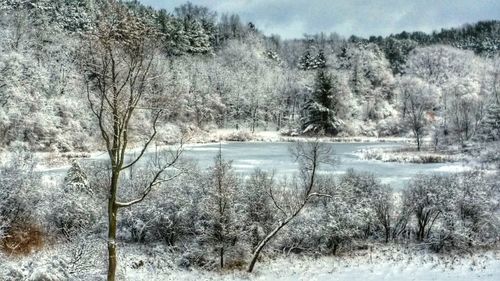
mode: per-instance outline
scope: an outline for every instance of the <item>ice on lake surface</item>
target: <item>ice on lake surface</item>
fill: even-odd
[[[334,150],[334,155],[337,164],[333,166],[322,165],[320,172],[325,173],[343,174],[350,168],[359,171],[372,173],[384,183],[390,184],[397,190],[403,188],[412,177],[420,173],[424,174],[437,173],[444,174],[464,171],[468,168],[460,163],[444,163],[422,164],[387,162],[372,160],[364,160],[360,158],[359,149],[379,148],[399,146],[399,144],[391,143],[332,143]],[[297,166],[288,149],[293,143],[238,142],[221,143],[223,159],[232,161],[232,165],[235,172],[247,175],[257,168],[267,171],[274,171],[276,175],[292,175],[297,172]],[[188,146],[182,157],[197,160],[201,168],[206,168],[213,164],[214,158],[219,150],[219,143],[200,145]]]

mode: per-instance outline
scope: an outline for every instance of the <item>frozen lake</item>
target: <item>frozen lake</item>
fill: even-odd
[[[462,171],[464,168],[461,163],[423,164],[385,162],[374,160],[363,160],[357,152],[362,149],[373,148],[393,147],[399,145],[394,143],[332,143],[334,150],[334,156],[337,161],[336,165],[332,166],[323,165],[320,170],[322,173],[344,174],[349,168],[360,171],[373,173],[377,177],[384,183],[390,184],[396,190],[404,188],[408,180],[417,174],[422,173],[450,173]],[[291,175],[297,172],[297,166],[289,152],[289,148],[293,143],[238,142],[237,142],[222,143],[222,155],[225,160],[231,160],[234,171],[245,175],[251,173],[256,167],[266,171],[275,171],[275,175]],[[212,144],[187,146],[183,156],[185,158],[189,158],[198,161],[200,167],[205,168],[213,164],[214,159],[219,149],[219,143]]]

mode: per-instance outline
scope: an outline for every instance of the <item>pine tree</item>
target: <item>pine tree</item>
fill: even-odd
[[[316,69],[322,69],[326,68],[326,58],[323,50],[319,50],[318,54],[314,59],[314,63],[313,68]]]
[[[328,74],[325,70],[320,69],[317,74],[314,89],[310,99],[304,106],[305,115],[302,119],[302,127],[303,133],[313,132],[318,133],[324,133],[334,135],[338,134],[341,126],[343,122],[337,118],[336,113],[337,101],[335,95],[336,90],[333,81],[332,76]]]
[[[480,139],[481,138],[486,141],[496,141],[500,140],[500,104],[494,102],[487,110],[486,116],[482,123],[480,135]]]
[[[77,161],[72,161],[72,165],[68,171],[66,176],[64,179],[65,186],[66,190],[71,191],[84,191],[90,193],[92,193],[90,189],[89,188],[89,183],[87,177],[87,176],[83,170],[80,166]]]
[[[313,58],[309,50],[307,50],[301,57],[298,65],[299,69],[304,70],[310,70],[312,65]]]
[[[187,49],[186,51],[191,54],[203,54],[208,53],[212,50],[210,42],[210,37],[205,31],[200,23],[196,20],[192,20],[186,19],[184,26],[184,34],[188,43]]]
[[[323,50],[319,50],[317,55],[312,57],[310,49],[309,51],[309,49],[304,52],[304,53],[299,60],[298,68],[302,70],[308,70],[321,69],[326,68],[326,58],[324,54]]]

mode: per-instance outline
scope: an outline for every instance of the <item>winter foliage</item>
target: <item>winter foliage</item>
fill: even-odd
[[[411,32],[366,38],[319,34],[284,40],[277,35],[265,36],[254,23],[243,23],[238,15],[222,14],[188,2],[170,11],[143,6],[139,1],[75,0],[9,0],[0,2],[0,232],[0,280],[104,280],[135,280],[176,272],[224,277],[227,272],[259,271],[261,264],[268,270],[271,261],[291,258],[324,260],[349,258],[368,251],[371,259],[373,247],[406,257],[411,264],[414,255],[436,258],[497,253],[500,236],[500,190],[498,170],[500,161],[500,22],[485,21],[431,33]],[[332,144],[315,140],[360,136],[413,138],[409,153],[441,152],[451,160],[454,153],[460,153],[470,166],[483,167],[451,176],[424,173],[413,178],[400,193],[373,174],[350,170],[342,176],[334,173],[336,159]],[[290,145],[290,161],[298,164],[296,174],[288,177],[258,169],[246,176],[238,174],[230,161],[226,160],[221,146],[208,170],[182,158],[184,142],[220,129],[231,129],[230,141],[250,141],[257,131],[275,131],[300,141]],[[51,157],[69,165],[50,170],[45,161]],[[66,159],[79,152],[92,152],[90,159]],[[261,273],[243,275],[242,279],[258,277]],[[328,172],[319,172],[319,167],[332,167]]]

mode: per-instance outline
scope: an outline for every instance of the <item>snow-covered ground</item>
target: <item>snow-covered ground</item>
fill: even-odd
[[[121,246],[119,253],[119,280],[138,281],[188,280],[197,281],[212,280],[241,281],[245,280],[302,281],[310,280],[323,281],[331,280],[360,281],[377,281],[386,280],[409,281],[500,281],[500,254],[499,250],[476,254],[458,255],[441,255],[396,245],[376,247],[372,250],[356,251],[346,256],[324,256],[315,258],[306,256],[283,256],[258,262],[253,273],[247,273],[244,268],[219,271],[208,271],[200,269],[180,269],[177,264],[181,253],[171,252],[163,246],[129,245]],[[87,264],[72,268],[66,253],[55,249],[43,251],[30,257],[3,260],[0,253],[0,280],[48,280],[52,281],[75,280],[105,280],[105,254],[98,254],[104,250],[104,245],[99,245],[91,255],[94,260]]]
[[[457,152],[453,154],[449,153],[444,153],[432,151],[418,151],[408,150],[400,151],[396,149],[380,149],[368,149],[360,151],[359,154],[362,159],[371,160],[379,160],[385,162],[419,163],[435,163],[458,162],[464,161],[467,159],[466,155]]]
[[[500,280],[500,255],[497,251],[463,257],[452,257],[433,254],[418,253],[401,250],[387,249],[379,251],[360,253],[356,256],[344,257],[323,257],[317,258],[293,256],[270,261],[266,261],[257,264],[255,272],[250,274],[243,271],[209,272],[196,270],[186,271],[176,270],[159,273],[151,271],[146,267],[141,269],[130,269],[126,271],[126,280],[191,280],[195,281],[202,280],[256,280],[307,281],[312,280],[321,281],[334,280],[357,281],[378,281],[383,280],[416,281],[436,280],[443,281],[495,281]]]
[[[326,142],[395,142],[404,143],[413,142],[412,139],[401,137],[373,137],[365,136],[343,137],[331,137],[327,136],[315,137],[293,136],[287,136],[283,135],[278,131],[264,131],[258,130],[253,133],[248,130],[242,129],[243,130],[227,129],[218,129],[208,132],[198,132],[191,138],[190,142],[200,143],[215,142],[227,140],[253,141],[272,142],[288,142],[303,141],[315,139]]]

